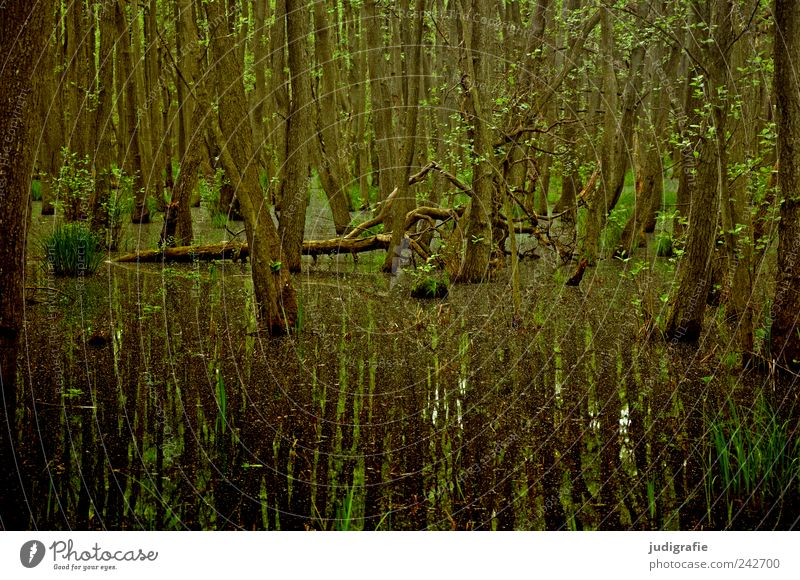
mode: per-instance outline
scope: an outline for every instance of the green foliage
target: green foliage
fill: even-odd
[[[201,201],[208,211],[213,227],[218,228],[224,228],[227,223],[227,212],[220,209],[220,199],[221,189],[226,180],[223,169],[217,168],[212,182],[202,179],[199,183]]]
[[[48,264],[57,276],[76,276],[91,275],[95,273],[104,257],[98,237],[84,224],[80,223],[61,224],[49,235],[45,238],[42,244]]]
[[[412,273],[414,279],[411,289],[411,297],[421,299],[432,299],[443,298],[447,296],[449,292],[449,281],[446,271],[441,277],[434,274],[437,262],[440,258],[438,254],[434,254],[427,259],[425,263],[417,267]]]
[[[41,191],[42,185],[40,180],[34,179],[31,184],[31,195],[33,201],[41,201],[42,197],[42,193]]]
[[[60,205],[66,221],[72,222],[85,217],[89,199],[94,188],[94,183],[90,169],[90,163],[88,157],[80,158],[77,153],[71,152],[65,147],[62,151],[63,156],[62,165],[56,180],[56,203]]]
[[[350,486],[347,493],[342,500],[340,505],[337,509],[335,524],[335,531],[351,531],[354,529],[352,520],[353,510],[353,505],[355,486]]]
[[[671,233],[663,232],[656,235],[656,255],[659,257],[671,257],[673,254],[673,242]]]

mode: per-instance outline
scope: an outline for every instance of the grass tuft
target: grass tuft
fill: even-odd
[[[98,268],[104,256],[98,237],[83,223],[71,223],[60,225],[49,235],[45,238],[42,244],[47,260],[55,275],[75,277],[94,274]]]

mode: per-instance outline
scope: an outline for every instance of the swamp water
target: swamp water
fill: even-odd
[[[26,307],[27,322],[21,363],[20,458],[32,507],[31,526],[44,529],[325,529],[329,530],[480,529],[784,529],[794,527],[800,511],[800,449],[797,445],[797,414],[784,405],[771,432],[754,401],[789,385],[763,373],[734,371],[723,365],[711,338],[695,348],[642,340],[642,324],[632,302],[637,287],[616,262],[588,272],[580,288],[565,288],[546,264],[525,262],[522,271],[523,323],[513,325],[510,287],[504,279],[484,285],[455,285],[445,300],[421,301],[408,298],[408,284],[370,271],[370,258],[362,255],[356,267],[350,258],[322,258],[294,279],[302,309],[301,331],[276,340],[256,333],[248,266],[229,262],[180,266],[104,264],[96,276],[84,279],[49,279],[38,264],[31,264],[31,285],[57,288],[58,292],[36,292]],[[769,442],[738,439],[747,425],[774,438]],[[774,459],[754,466],[764,449],[776,450]]]

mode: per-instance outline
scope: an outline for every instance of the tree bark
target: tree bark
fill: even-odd
[[[22,489],[16,443],[17,429],[17,362],[24,319],[24,297],[27,227],[29,220],[31,179],[35,155],[32,146],[36,106],[35,99],[41,87],[40,78],[53,72],[41,66],[48,60],[40,54],[48,47],[40,41],[51,33],[45,26],[53,12],[52,0],[43,0],[34,6],[22,0],[13,0],[4,4],[0,11],[3,23],[0,27],[0,123],[0,215],[0,528],[7,530],[27,529],[31,512]]]
[[[490,219],[493,207],[493,141],[489,124],[490,108],[484,109],[488,94],[488,64],[485,57],[488,43],[487,35],[493,29],[480,26],[481,18],[488,18],[490,10],[488,0],[473,0],[469,11],[465,5],[469,0],[460,0],[461,12],[461,42],[464,51],[463,58],[462,86],[464,101],[464,111],[473,133],[473,194],[470,201],[466,226],[466,236],[464,253],[459,270],[454,277],[454,281],[471,283],[486,280],[492,247],[492,231]]]
[[[703,76],[705,98],[710,105],[699,134],[696,149],[698,153],[690,211],[686,250],[678,266],[677,281],[670,296],[670,307],[666,323],[666,338],[673,342],[696,342],[700,336],[708,291],[717,230],[721,179],[727,179],[725,151],[725,126],[727,105],[720,89],[726,85],[727,67],[732,41],[731,11],[730,0],[723,2],[698,2],[693,4],[705,31],[702,40],[695,40],[693,47],[697,58],[706,64]]]
[[[232,32],[225,23],[219,1],[204,4],[209,22],[221,23],[209,31],[217,86],[226,88],[220,91],[219,112],[219,126],[215,131],[220,144],[222,161],[226,174],[237,187],[251,256],[251,266],[255,297],[257,319],[264,330],[273,334],[283,334],[291,331],[296,322],[298,312],[295,292],[284,259],[277,231],[260,185],[257,168],[253,161],[254,157],[252,135],[243,83],[243,67],[234,50]]]
[[[425,0],[416,0],[415,11],[413,44],[406,44],[405,48],[407,60],[406,73],[409,77],[408,84],[408,93],[405,111],[404,136],[400,161],[401,165],[396,172],[399,182],[397,186],[398,192],[392,209],[391,224],[391,242],[382,269],[386,272],[395,272],[399,258],[398,249],[405,234],[404,224],[406,216],[416,205],[416,196],[409,191],[409,179],[414,161],[415,147],[417,136],[420,87],[422,42],[424,23]]]
[[[370,113],[378,162],[377,172],[380,191],[380,201],[384,201],[398,184],[395,179],[394,160],[392,106],[391,95],[387,79],[386,62],[383,57],[384,51],[381,20],[379,19],[375,0],[365,0],[364,21],[363,25],[366,30],[370,87]]]
[[[778,146],[778,187],[783,199],[780,212],[778,258],[775,292],[772,311],[771,347],[773,356],[780,364],[795,369],[800,368],[800,154],[797,148],[800,141],[800,98],[797,88],[800,83],[797,73],[797,65],[800,60],[800,4],[791,0],[775,0],[775,91],[777,106]]]
[[[132,44],[131,32],[133,20],[137,16],[132,13],[129,20],[126,19],[125,8],[129,0],[118,0],[116,4],[116,18],[118,41],[121,47],[119,56],[122,74],[118,76],[118,82],[123,83],[125,94],[124,114],[126,119],[127,139],[127,147],[123,148],[125,159],[130,161],[126,165],[126,169],[133,179],[134,205],[131,217],[132,223],[149,223],[150,219],[149,210],[146,203],[146,183],[144,177],[144,163],[140,135],[139,118],[136,107],[136,76],[133,71],[131,56]]]
[[[113,176],[112,165],[115,160],[112,137],[113,125],[113,66],[114,44],[116,40],[115,15],[112,9],[103,6],[100,15],[100,34],[98,100],[94,141],[98,144],[94,159],[96,179],[89,206],[91,227],[110,249],[115,247],[115,240],[109,214]]]
[[[347,172],[340,153],[340,133],[336,99],[337,81],[337,68],[333,53],[332,33],[334,29],[329,23],[327,15],[328,1],[316,0],[313,7],[316,57],[322,73],[321,80],[318,87],[316,100],[317,126],[318,173],[332,212],[335,230],[338,235],[344,234],[350,222],[350,218],[347,187],[348,183]],[[301,66],[308,68],[307,60]]]
[[[312,135],[311,101],[309,72],[308,29],[307,14],[302,4],[296,0],[286,0],[286,10],[288,53],[291,91],[290,113],[288,121],[285,176],[279,224],[280,237],[286,260],[286,266],[290,272],[297,272],[301,270],[302,241],[304,236],[309,184],[309,165],[308,142]]]

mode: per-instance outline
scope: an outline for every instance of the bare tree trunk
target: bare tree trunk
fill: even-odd
[[[196,21],[192,13],[192,0],[178,0],[180,19],[176,24],[178,33],[185,41],[184,50],[178,83],[184,86],[184,106],[189,106],[192,112],[185,144],[186,150],[181,162],[179,175],[171,196],[171,203],[177,203],[176,230],[174,240],[175,245],[187,245],[193,242],[193,228],[191,212],[191,197],[199,181],[199,173],[205,151],[205,136],[211,111],[205,79],[201,73],[203,62],[203,50]]]
[[[144,60],[146,83],[145,101],[137,106],[145,108],[148,113],[149,129],[149,142],[151,154],[151,161],[149,181],[151,185],[149,190],[153,191],[160,208],[164,203],[164,192],[165,186],[163,172],[166,164],[164,141],[169,138],[165,133],[162,125],[161,106],[162,94],[158,69],[157,10],[156,0],[150,0],[149,5],[146,10],[144,24],[145,54]]]
[[[602,25],[603,64],[604,125],[601,155],[601,168],[602,184],[591,200],[587,221],[587,234],[585,254],[591,264],[600,257],[600,240],[602,232],[606,225],[608,216],[615,206],[621,194],[633,146],[633,132],[636,124],[638,107],[641,90],[641,74],[645,53],[644,45],[640,43],[631,52],[627,81],[617,108],[617,81],[614,66],[615,51],[610,8],[603,8]],[[644,4],[639,2],[639,16],[646,16]]]
[[[272,154],[268,172],[271,179],[270,190],[270,196],[278,211],[282,207],[282,195],[286,158],[287,121],[289,113],[289,100],[288,81],[285,70],[286,66],[285,52],[286,48],[286,18],[285,1],[277,0],[275,7],[275,17],[273,25],[270,31],[270,48],[272,60],[271,73],[271,86],[274,100],[273,111],[269,121],[270,134],[272,138]]]
[[[771,345],[773,357],[785,366],[796,369],[800,368],[800,156],[796,147],[800,140],[800,96],[797,91],[798,83],[796,68],[800,58],[800,4],[791,0],[776,0],[775,7],[776,32],[775,37],[775,89],[777,105],[778,147],[779,168],[778,173],[778,186],[783,198],[780,213],[778,255],[775,296],[772,309]]]
[[[286,260],[286,267],[293,273],[301,270],[302,243],[304,235],[309,185],[309,165],[308,142],[312,135],[311,98],[309,71],[308,32],[307,14],[301,3],[296,0],[286,0],[286,12],[288,51],[291,91],[290,113],[288,121],[286,165],[279,225],[280,237]]]
[[[638,148],[636,178],[636,204],[623,230],[617,250],[621,254],[628,254],[633,252],[643,238],[644,232],[653,231],[656,212],[660,209],[663,198],[663,166],[662,155],[667,142],[665,136],[670,107],[669,93],[673,90],[667,85],[676,74],[680,58],[680,49],[676,47],[671,52],[666,65],[662,66],[661,60],[664,56],[663,48],[654,52],[651,56],[650,63],[651,76],[648,97],[650,104],[649,122],[645,122],[638,135]]]
[[[0,530],[26,530],[32,510],[27,504],[20,481],[23,477],[17,455],[17,362],[25,313],[24,302],[27,227],[29,220],[30,187],[35,153],[32,146],[36,106],[35,99],[41,84],[39,78],[54,71],[41,68],[42,39],[48,37],[53,5],[50,0],[43,0],[33,9],[28,2],[19,0],[5,3],[2,9],[3,24],[0,28],[0,53],[3,63],[0,70],[0,141],[4,144],[0,154]]]
[[[405,46],[407,62],[406,72],[409,76],[408,85],[408,100],[406,104],[405,131],[401,157],[402,166],[398,170],[399,177],[398,190],[392,209],[391,225],[392,239],[383,266],[383,271],[389,272],[396,270],[401,242],[405,234],[405,216],[416,207],[416,199],[413,193],[409,192],[409,178],[414,161],[415,145],[417,134],[420,90],[422,39],[424,20],[425,0],[416,0],[413,44]]]
[[[363,26],[366,30],[370,86],[371,115],[378,162],[377,168],[380,191],[380,201],[386,200],[395,186],[400,185],[395,178],[392,115],[392,103],[390,90],[387,79],[386,62],[383,57],[384,49],[381,20],[378,16],[375,0],[365,0],[364,22]]]
[[[131,40],[132,21],[136,18],[136,14],[132,12],[130,21],[126,21],[125,10],[126,3],[130,0],[118,0],[116,4],[116,21],[118,40],[121,47],[120,56],[120,67],[122,74],[118,76],[118,81],[124,85],[125,101],[123,112],[127,131],[127,147],[122,148],[123,155],[129,162],[126,166],[133,179],[134,207],[131,217],[132,223],[149,223],[150,219],[149,210],[146,203],[146,184],[143,173],[144,169],[143,155],[140,141],[139,120],[136,105],[136,79],[132,69],[131,54],[132,38]]]
[[[253,44],[255,83],[252,95],[253,102],[251,106],[254,144],[259,164],[265,166],[265,157],[264,108],[267,98],[267,92],[265,70],[269,66],[266,39],[266,22],[269,16],[270,3],[259,0],[247,0],[252,2],[252,13],[254,17]]]
[[[113,176],[112,165],[115,160],[112,142],[113,120],[113,66],[114,44],[116,40],[115,14],[111,8],[104,7],[100,14],[100,34],[98,104],[94,139],[97,144],[94,160],[96,179],[90,202],[90,223],[92,228],[105,242],[110,249],[116,246],[109,211]]]
[[[47,51],[42,67],[45,79],[42,83],[43,96],[40,100],[41,119],[44,127],[44,133],[41,147],[38,153],[38,162],[39,170],[43,173],[41,180],[42,203],[41,210],[41,215],[53,215],[55,211],[53,189],[59,173],[60,163],[60,152],[63,141],[63,95],[56,66],[60,61],[60,35],[56,32],[54,41],[47,42]],[[60,6],[48,22],[56,31],[60,30]]]
[[[332,212],[335,230],[338,236],[346,232],[350,219],[347,185],[347,173],[340,152],[340,140],[336,99],[337,81],[337,67],[334,59],[332,37],[334,28],[329,23],[327,15],[327,3],[323,0],[316,0],[313,7],[314,17],[316,58],[322,70],[321,81],[318,86],[316,102],[317,121],[317,147],[319,152],[318,173]],[[306,62],[301,66],[308,67]]]

